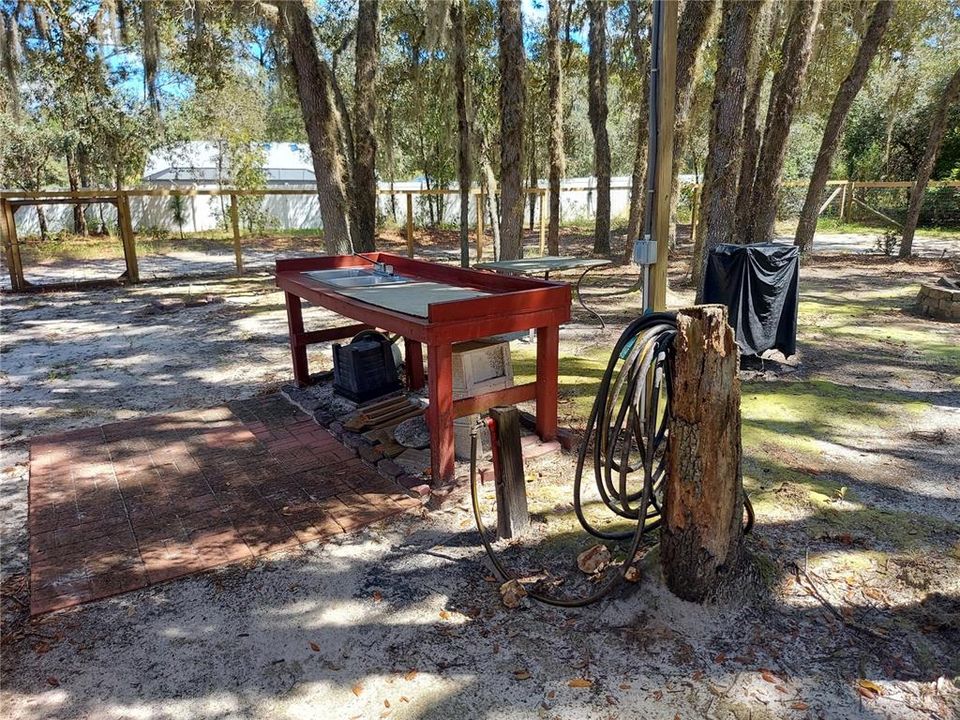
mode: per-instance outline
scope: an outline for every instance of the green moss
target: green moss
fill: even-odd
[[[901,393],[851,387],[821,380],[799,382],[743,383],[741,404],[743,445],[746,451],[757,452],[779,448],[789,453],[805,455],[815,458],[821,454],[819,441],[837,442],[858,439],[871,429],[892,427],[904,421],[904,414],[917,415],[929,406]]]

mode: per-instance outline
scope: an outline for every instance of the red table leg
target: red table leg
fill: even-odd
[[[536,391],[536,430],[541,439],[546,441],[555,439],[557,431],[558,379],[559,326],[554,325],[537,328],[537,368]]]
[[[309,376],[307,352],[307,347],[303,342],[304,330],[301,297],[285,291],[285,300],[288,323],[289,340],[291,351],[295,381],[301,386],[309,385]]]
[[[427,420],[430,432],[431,446],[432,484],[436,486],[442,483],[453,479],[454,464],[453,411],[452,376],[452,345],[428,345],[428,355],[429,405],[427,411]]]
[[[423,363],[422,347],[421,342],[404,338],[404,348],[405,370],[409,390],[419,390],[425,385],[425,377]]]

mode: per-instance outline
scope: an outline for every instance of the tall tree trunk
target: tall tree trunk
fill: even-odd
[[[702,240],[695,249],[693,280],[697,291],[697,303],[701,302],[705,261],[711,248],[732,239],[736,202],[736,184],[738,180],[746,82],[746,67],[742,59],[749,56],[752,43],[756,42],[755,30],[760,7],[759,3],[725,0],[723,6],[714,95],[711,110],[709,145],[703,184],[700,221],[697,234]]]
[[[850,71],[841,84],[832,105],[810,180],[804,204],[800,215],[794,243],[804,252],[811,251],[818,218],[822,192],[828,178],[833,158],[839,143],[843,125],[854,100],[862,87],[873,59],[876,54],[894,11],[894,0],[878,0],[866,32],[862,40]]]
[[[524,122],[524,76],[525,58],[523,42],[523,26],[520,0],[501,0],[498,5],[499,13],[499,27],[500,89],[499,99],[501,120],[500,144],[501,166],[501,218],[500,225],[501,259],[507,260],[520,258],[522,248],[524,198],[522,189]]]
[[[396,168],[394,149],[393,118],[393,98],[387,105],[384,115],[384,130],[386,145],[386,155],[388,178],[390,193],[390,217],[393,223],[397,223],[396,200],[396,193],[394,192]]]
[[[38,222],[38,226],[41,239],[45,241],[49,239],[48,223],[44,207],[41,204],[36,207],[36,213]]]
[[[353,249],[349,219],[350,207],[348,202],[345,163],[341,148],[340,116],[337,110],[330,67],[318,54],[311,20],[302,2],[278,2],[281,29],[288,44],[296,87],[311,151],[323,227],[325,248],[328,254],[350,254]]]
[[[160,44],[156,14],[155,0],[143,0],[141,4],[142,24],[142,53],[144,69],[144,82],[149,105],[156,114],[160,112],[159,98],[156,78],[159,64]]]
[[[354,139],[353,187],[354,247],[356,251],[371,251],[375,249],[377,198],[376,164],[377,142],[375,126],[377,109],[377,70],[379,55],[379,0],[360,0],[357,23],[355,60]]]
[[[688,134],[690,112],[703,48],[707,43],[713,17],[718,4],[717,0],[697,0],[685,2],[679,24],[677,39],[677,69],[676,76],[674,140],[672,164],[672,181],[670,191],[670,215],[669,246],[674,248],[676,241],[676,213],[679,190],[678,178]]]
[[[470,149],[470,127],[468,111],[467,64],[467,42],[464,0],[454,0],[452,7],[454,77],[456,85],[456,100],[458,124],[458,174],[460,198],[460,221],[459,225],[460,245],[460,261],[462,267],[469,267],[469,224],[470,218],[469,205],[472,181],[472,167]]]
[[[76,149],[71,147],[66,154],[66,163],[69,187],[72,192],[77,192],[80,188],[80,174],[78,166]],[[86,219],[84,211],[84,206],[80,204],[72,204],[73,226],[74,233],[84,236],[88,234]]]
[[[484,151],[482,166],[483,174],[482,178],[484,194],[486,198],[486,210],[488,221],[488,225],[491,229],[493,242],[494,260],[500,260],[502,249],[500,226],[500,221],[497,209],[496,194],[497,190],[496,179],[492,166]]]
[[[528,188],[533,188],[537,187],[538,181],[538,176],[536,160],[536,140],[537,124],[529,121],[529,142],[527,155],[529,176],[528,174]],[[537,193],[531,192],[528,195],[528,226],[530,231],[534,231],[534,225],[536,214]],[[531,107],[527,114],[529,118],[536,117],[535,110]]]
[[[560,191],[561,180],[565,171],[564,135],[563,124],[563,95],[562,91],[563,75],[559,32],[562,20],[562,0],[549,0],[547,51],[548,73],[548,106],[549,128],[548,146],[549,160],[549,221],[547,235],[548,252],[552,255],[559,255]]]
[[[597,184],[596,214],[593,252],[601,254],[610,254],[610,188],[611,162],[607,123],[608,110],[607,99],[608,78],[606,36],[607,0],[586,0],[589,15],[588,100],[588,113],[594,141],[594,172]]]
[[[643,22],[641,0],[629,0],[629,29],[635,66],[634,72],[641,78],[640,96],[637,103],[637,113],[635,130],[636,142],[631,178],[631,188],[628,221],[628,228],[623,258],[626,263],[632,262],[634,242],[639,238],[643,225],[643,214],[646,198],[646,178],[649,111],[649,89],[650,43],[644,31],[650,27],[650,13]]]
[[[736,205],[736,227],[746,227],[750,221],[750,207],[752,191],[762,134],[757,121],[763,87],[780,23],[779,17],[783,4],[775,0],[764,3],[759,23],[761,27],[759,31],[765,39],[763,44],[755,43],[753,51],[748,59],[748,79],[750,87],[745,106],[742,139],[743,152],[741,162]]]
[[[773,239],[784,162],[786,156],[788,135],[795,111],[800,101],[804,79],[811,58],[814,38],[823,0],[802,0],[794,4],[793,13],[787,28],[781,53],[782,65],[773,78],[760,155],[752,192],[752,216],[745,242],[765,242]]]
[[[951,106],[960,96],[960,67],[958,67],[945,89],[932,121],[924,156],[918,168],[914,185],[911,190],[899,254],[901,258],[911,257],[913,240],[927,186],[931,177],[946,129],[947,116]]]

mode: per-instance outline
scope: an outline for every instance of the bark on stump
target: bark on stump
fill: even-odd
[[[743,498],[741,461],[739,356],[732,329],[728,324],[726,307],[718,305],[704,305],[678,312],[668,445],[669,457],[660,551],[662,568],[667,585],[673,593],[686,600],[702,602],[715,593],[723,581],[737,566],[741,557]]]

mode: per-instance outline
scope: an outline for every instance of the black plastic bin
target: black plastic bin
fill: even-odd
[[[796,334],[797,324],[799,249],[794,246],[769,243],[744,245],[722,244],[713,249],[708,257],[704,288],[704,302],[726,305],[738,345],[744,355],[759,355],[770,349],[777,349],[788,357],[796,353]]]

